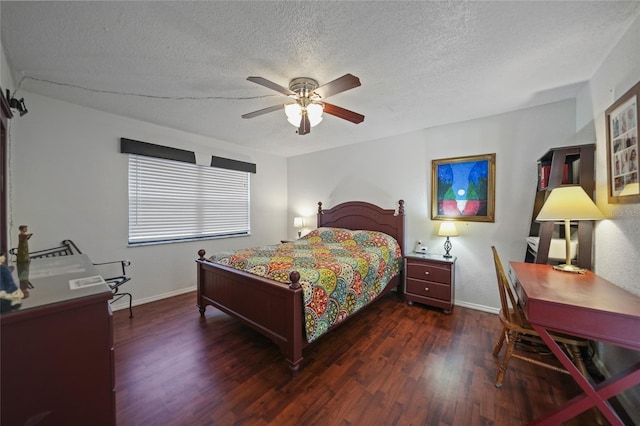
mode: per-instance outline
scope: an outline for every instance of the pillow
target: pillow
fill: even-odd
[[[299,239],[305,240],[311,243],[315,242],[332,243],[342,243],[346,241],[354,241],[360,245],[365,245],[388,246],[398,245],[397,241],[389,235],[383,232],[367,230],[353,230],[342,228],[321,227],[314,230]]]

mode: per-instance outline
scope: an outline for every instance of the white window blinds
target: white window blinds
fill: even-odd
[[[129,245],[177,241],[229,236],[248,235],[250,231],[250,182],[249,173],[245,172],[198,165],[152,157],[129,154]]]

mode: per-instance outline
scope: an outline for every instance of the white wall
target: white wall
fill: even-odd
[[[0,41],[0,89],[2,90],[2,94],[6,97],[6,91],[7,89],[11,91],[15,90],[14,84],[9,68],[5,54]],[[6,164],[0,164],[0,172],[3,172],[8,165],[9,158],[6,159]],[[6,222],[8,225],[9,219],[2,214],[0,214],[0,221]],[[8,128],[10,133],[11,126],[12,120],[8,120]],[[7,182],[7,191],[11,192],[10,191],[9,182]],[[4,243],[9,243],[8,241],[4,241]],[[7,153],[7,157],[9,156]],[[1,7],[0,12],[1,14]]]
[[[565,145],[573,135],[575,123],[575,103],[571,100],[543,106],[446,126],[438,127],[335,149],[289,158],[288,163],[289,210],[291,215],[298,215],[308,210],[315,212],[317,201],[322,201],[325,208],[350,200],[368,201],[386,208],[395,208],[399,199],[405,199],[406,219],[406,247],[411,250],[418,239],[428,246],[430,252],[443,253],[444,239],[435,235],[438,222],[430,220],[431,160],[435,159],[491,153],[496,153],[496,223],[458,222],[459,237],[454,238],[452,254],[458,257],[456,268],[456,303],[496,312],[499,305],[499,299],[490,246],[495,244],[505,264],[510,260],[523,261],[526,249],[525,238],[528,234],[537,182],[536,160],[550,148]]]
[[[632,25],[612,51],[577,98],[577,132],[587,134],[592,133],[597,140],[596,192],[597,204],[610,219],[596,224],[595,253],[595,271],[600,275],[633,293],[640,295],[640,208],[640,204],[608,204],[607,193],[606,119],[605,114],[606,109],[635,84],[640,80],[640,17]],[[605,369],[611,374],[615,374],[640,361],[640,353],[608,345],[598,344],[598,355]],[[622,402],[635,424],[640,424],[640,385],[623,393]]]
[[[593,127],[597,142],[597,154],[596,185],[597,203],[603,212],[611,219],[597,224],[595,245],[596,249],[596,272],[613,282],[634,293],[640,295],[640,233],[640,204],[608,204],[607,195],[607,162],[606,125],[605,110],[635,84],[640,81],[640,17],[634,23],[603,63],[589,83],[577,98],[578,110],[577,123],[578,129]]]
[[[25,223],[34,234],[30,241],[31,250],[53,247],[64,239],[71,239],[95,262],[122,258],[132,260],[130,274],[133,278],[129,287],[136,303],[140,303],[195,288],[196,275],[195,258],[200,247],[210,252],[247,246],[275,243],[287,235],[287,163],[283,158],[238,147],[219,141],[109,114],[33,94],[23,92],[29,111],[27,115],[12,119],[10,139],[10,234],[13,247],[17,242],[17,227]],[[252,235],[247,237],[136,247],[127,247],[128,206],[127,179],[128,156],[119,152],[119,141],[123,137],[256,163],[258,173],[251,176],[251,203]]]
[[[6,97],[6,91],[8,88],[11,92],[15,89],[14,84],[9,68],[5,54],[0,43],[0,50],[1,54],[0,63],[0,86],[3,91],[3,93]]]

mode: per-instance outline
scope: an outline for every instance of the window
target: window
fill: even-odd
[[[250,235],[250,174],[247,172],[214,167],[201,166],[184,162],[133,154],[129,154],[128,192],[129,196],[129,234],[128,241],[131,245],[190,240],[219,237]]]

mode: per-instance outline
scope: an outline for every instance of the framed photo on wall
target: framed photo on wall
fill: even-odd
[[[495,161],[496,153],[480,155],[432,160],[431,195],[431,220],[448,220],[490,222],[495,222]]]
[[[640,95],[640,82],[639,82],[610,106],[605,112],[607,128],[607,171],[608,203],[635,203],[640,202],[640,192],[638,174],[638,138],[639,134],[638,127],[638,103]]]

